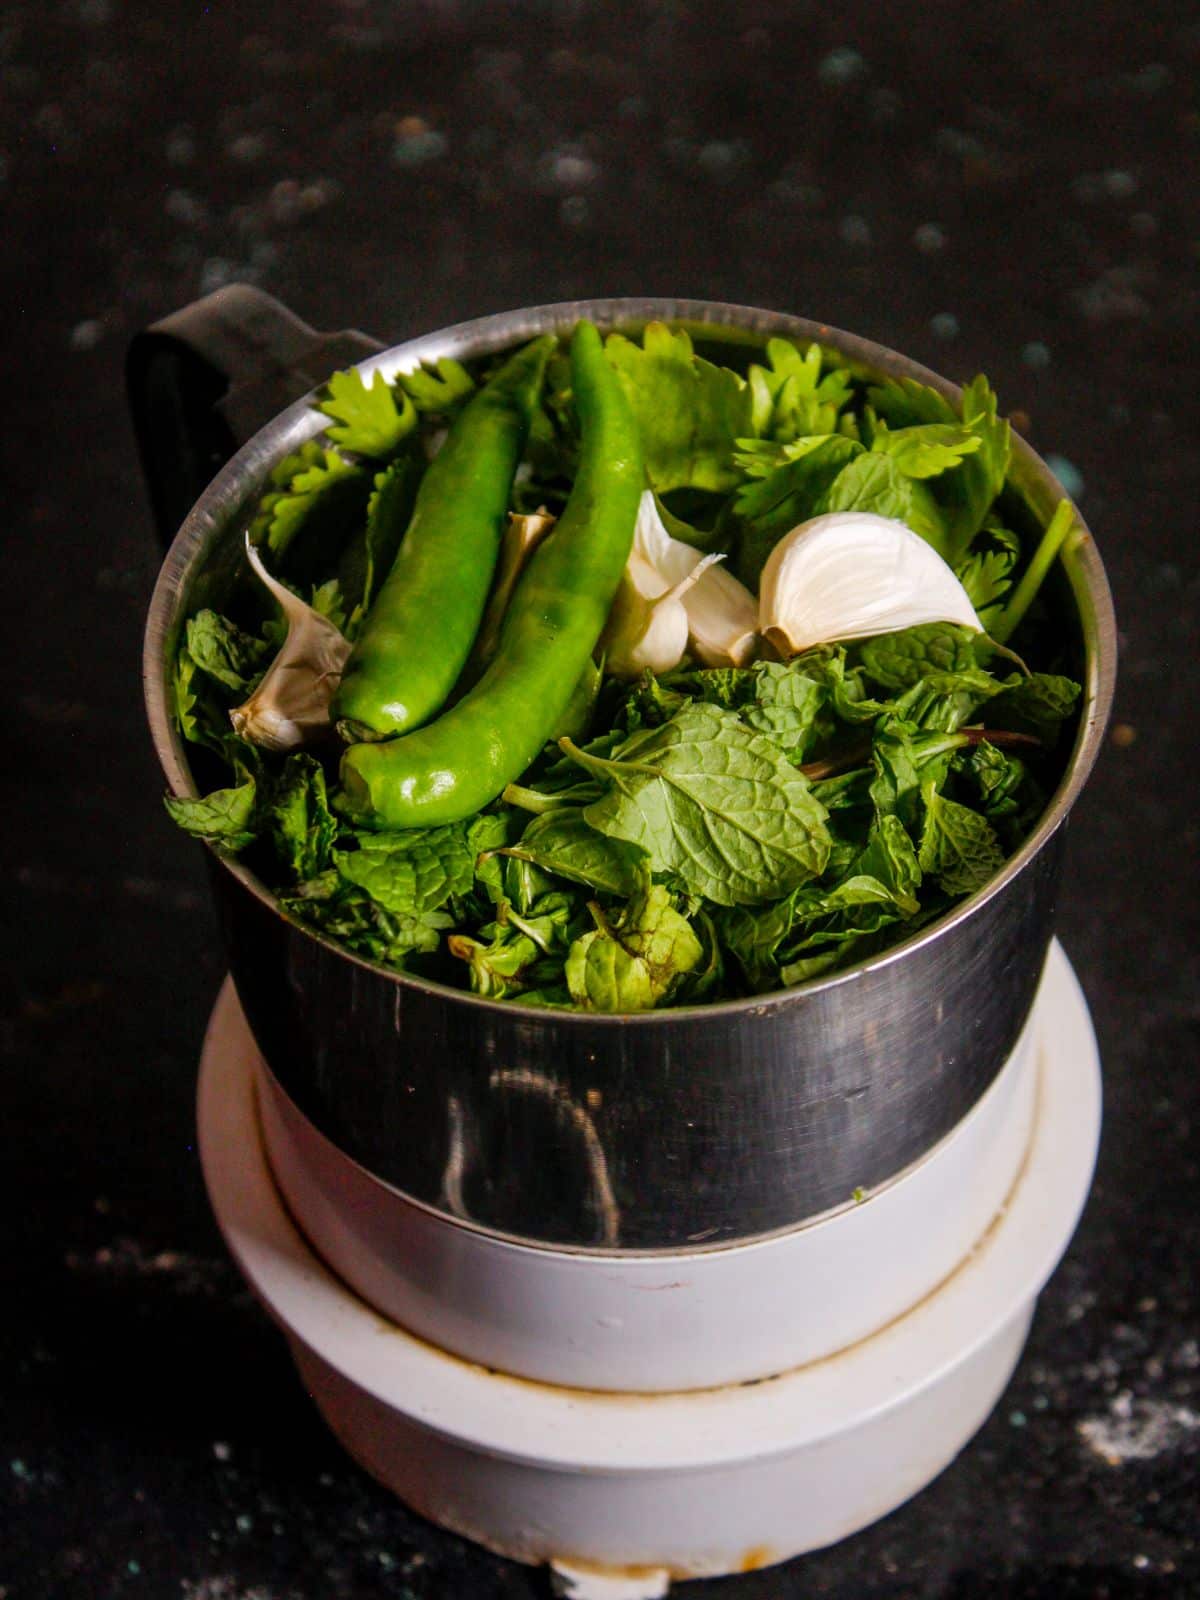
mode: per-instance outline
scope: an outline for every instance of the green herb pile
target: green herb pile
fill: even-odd
[[[734,669],[691,666],[630,682],[599,674],[573,735],[548,744],[518,781],[473,818],[434,827],[368,831],[339,811],[337,736],[282,756],[236,737],[228,713],[256,688],[286,631],[248,575],[232,584],[221,614],[205,608],[188,619],[174,665],[175,718],[212,793],[165,802],[180,826],[251,865],[289,916],[368,959],[497,998],[618,1013],[714,1001],[787,987],[851,964],[904,938],[986,883],[1034,826],[1058,772],[1079,685],[1054,671],[1062,653],[1040,585],[1072,523],[1067,510],[1023,547],[1015,498],[1004,490],[1011,442],[985,378],[966,387],[961,417],[939,394],[911,381],[863,382],[821,349],[772,340],[756,360],[728,366],[701,358],[686,333],[652,324],[640,343],[612,334],[604,348],[638,420],[647,477],[673,537],[721,553],[752,591],[773,545],[799,523],[826,511],[864,510],[903,520],[955,569],[989,635],[941,622]],[[272,572],[354,640],[397,551],[424,470],[441,436],[492,369],[444,361],[388,382],[338,373],[319,397],[325,431],[275,468],[250,532]],[[571,489],[580,445],[565,353],[550,355],[511,502],[514,512],[561,511]],[[413,648],[437,650],[435,629]]]

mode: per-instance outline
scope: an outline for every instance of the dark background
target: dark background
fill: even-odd
[[[1195,747],[1197,566],[1199,25],[1192,6],[776,4],[161,3],[53,0],[0,8],[0,281],[5,335],[0,474],[5,570],[5,930],[0,1092],[8,1202],[0,1213],[0,1254],[11,1272],[0,1321],[0,1600],[83,1595],[229,1600],[546,1595],[545,1576],[494,1559],[408,1515],[344,1458],[311,1410],[275,1332],[243,1293],[210,1219],[193,1146],[192,1099],[198,1043],[223,970],[199,852],[168,825],[140,705],[138,648],[157,557],[122,394],[123,349],[134,330],[205,291],[236,278],[262,284],[319,327],[357,325],[391,342],[481,312],[580,295],[657,292],[739,300],[819,317],[891,345],[958,379],[982,367],[1079,499],[1110,569],[1122,635],[1122,670],[1110,743],[1076,815],[1059,928],[1090,998],[1106,1062],[1107,1122],[1096,1188],[1071,1253],[1043,1298],[1030,1348],[997,1412],[960,1461],[916,1501],[845,1545],[773,1571],[696,1587],[697,1597],[1199,1596],[1200,1320],[1197,1316],[1197,988]]]

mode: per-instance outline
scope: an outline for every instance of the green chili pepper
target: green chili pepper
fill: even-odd
[[[599,334],[591,323],[578,325],[570,350],[573,393],[581,424],[580,465],[567,505],[555,528],[533,554],[509,605],[496,654],[481,679],[454,707],[424,729],[386,744],[357,744],[343,753],[341,806],[364,826],[382,828],[428,826],[472,816],[522,773],[560,723],[599,638],[629,553],[644,478],[638,427],[618,378],[607,362]]]
[[[383,739],[415,728],[435,714],[446,701],[467,658],[480,623],[498,557],[515,472],[523,452],[546,361],[556,341],[548,335],[522,349],[505,364],[459,415],[423,478],[409,524],[390,571],[367,616],[332,703],[332,714],[345,738]]]

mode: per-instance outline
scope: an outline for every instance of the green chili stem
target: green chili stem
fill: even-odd
[[[1074,525],[1074,510],[1070,502],[1065,499],[1060,501],[1018,586],[1002,613],[990,629],[991,637],[1000,644],[1005,644],[1023,618]]]

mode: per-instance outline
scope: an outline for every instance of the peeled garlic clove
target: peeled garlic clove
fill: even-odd
[[[288,625],[286,638],[254,693],[243,704],[230,710],[230,718],[237,735],[261,747],[279,751],[292,749],[327,731],[330,725],[330,704],[352,646],[332,623],[275,579],[266,569],[247,536],[247,557],[254,572],[280,605]]]
[[[667,672],[679,663],[687,647],[687,615],[681,601],[670,593],[670,588],[650,563],[634,551],[629,557],[600,642],[606,671],[617,677],[638,677],[646,667],[656,673]]]
[[[753,596],[734,576],[717,563],[720,558],[706,557],[683,541],[673,538],[665,527],[652,492],[646,491],[641,498],[634,536],[633,553],[655,569],[667,584],[678,584],[690,577],[693,583],[682,595],[693,653],[705,666],[742,666],[755,652],[759,613]]]
[[[765,638],[783,654],[794,654],[822,643],[859,639],[936,621],[954,622],[979,633],[984,631],[959,580],[933,548],[899,520],[865,512],[850,512],[824,514],[796,527],[774,547],[762,572],[759,600],[759,627]]]
[[[703,665],[710,667],[741,667],[754,657],[757,648],[758,608],[753,596],[724,566],[712,565],[685,597],[683,602],[687,613],[692,652]]]
[[[680,662],[688,646],[689,624],[685,596],[722,556],[701,557],[690,572],[668,589],[657,570],[636,553],[630,556],[601,641],[607,671],[618,677],[638,677],[646,668],[658,675],[673,670]]]

